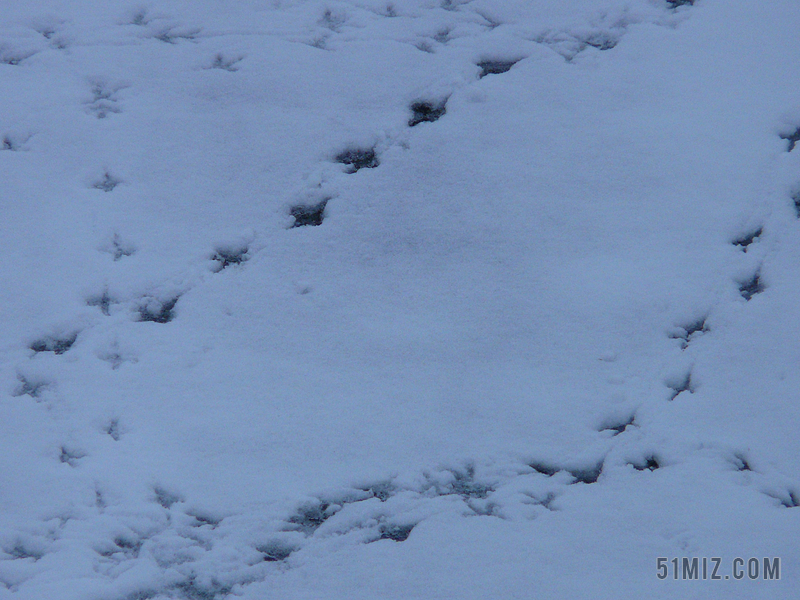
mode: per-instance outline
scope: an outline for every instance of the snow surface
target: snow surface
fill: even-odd
[[[800,62],[800,4],[794,0],[669,2],[665,0],[155,0],[141,4],[92,0],[0,1],[0,250],[0,600],[580,598],[796,598],[800,577],[800,221]],[[658,557],[722,557],[725,573],[734,557],[782,557],[781,581],[658,581]]]

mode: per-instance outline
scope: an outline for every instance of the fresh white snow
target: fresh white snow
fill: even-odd
[[[5,0],[0,12],[0,600],[445,599],[796,598],[800,577],[800,149],[792,148],[800,126],[800,3],[793,1],[700,0],[683,5],[662,0],[155,0],[142,3],[89,0]],[[724,576],[735,557],[781,557],[781,580],[665,581],[656,578],[656,558],[721,557]]]

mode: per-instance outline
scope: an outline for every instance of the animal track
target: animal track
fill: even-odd
[[[113,176],[107,171],[106,171],[101,179],[96,182],[92,184],[92,188],[104,191],[105,192],[110,192],[118,186],[123,181]]]
[[[642,471],[646,470],[653,471],[661,467],[660,461],[652,454],[645,457],[642,461],[638,461],[629,463],[638,471]]]
[[[761,237],[764,228],[760,227],[750,234],[741,237],[736,239],[732,243],[733,245],[741,247],[742,249],[746,251],[748,247]]]
[[[312,535],[324,522],[340,510],[341,505],[333,505],[327,502],[319,501],[301,506],[297,512],[289,518],[288,522],[291,530],[296,530],[301,532],[308,536]]]
[[[31,559],[35,562],[44,557],[44,552],[34,549],[18,541],[11,549],[5,551],[5,553],[15,560],[20,560]]]
[[[680,339],[682,349],[687,348],[690,342],[698,336],[708,331],[705,317],[704,317],[687,325],[680,327],[680,331],[670,334],[670,338],[675,339]]]
[[[90,113],[94,113],[98,119],[105,119],[109,114],[120,113],[121,109],[118,105],[118,99],[115,94],[126,86],[111,87],[104,80],[94,80],[91,87],[92,99],[87,102],[87,109]]]
[[[57,355],[63,354],[70,349],[77,339],[78,333],[76,332],[63,337],[59,337],[47,336],[35,341],[30,345],[30,349],[36,353],[47,352],[52,352]]]
[[[345,150],[335,157],[335,161],[348,166],[348,173],[354,173],[363,168],[376,168],[380,163],[374,148],[362,149],[354,148]]]
[[[163,29],[153,36],[154,39],[161,41],[165,43],[174,45],[180,40],[194,41],[202,30],[198,28],[182,29],[182,30],[175,27],[168,27]]]
[[[164,508],[168,509],[175,504],[184,501],[182,497],[163,488],[158,486],[156,486],[153,491],[155,496],[155,501]]]
[[[78,466],[78,461],[86,456],[86,454],[80,451],[76,450],[70,450],[63,446],[60,449],[60,453],[59,458],[60,462],[67,464],[72,467]]]
[[[559,467],[538,462],[532,462],[527,465],[536,472],[550,477],[559,472],[564,471],[570,474],[575,479],[575,483],[580,483],[591,484],[597,482],[603,470],[604,460],[600,460],[598,463],[584,468],[571,468]]]
[[[787,148],[787,152],[792,152],[795,148],[799,140],[800,142],[800,126],[793,131],[794,132],[788,133],[781,133],[780,138],[788,142]]]
[[[476,64],[481,70],[479,75],[479,79],[491,74],[502,74],[507,72],[521,59],[517,59],[513,60],[485,60]]]
[[[138,307],[139,321],[165,324],[175,319],[174,308],[180,296],[175,296],[163,301],[152,297],[146,298],[144,303]]]
[[[269,562],[278,562],[286,560],[289,556],[297,550],[297,548],[278,542],[272,542],[265,545],[257,546],[255,549],[264,555],[264,561]]]
[[[434,122],[446,114],[446,101],[438,103],[424,101],[413,103],[410,108],[412,112],[412,116],[408,122],[409,127],[413,127],[423,122]]]
[[[87,301],[87,306],[94,306],[99,307],[103,315],[110,316],[110,305],[116,301],[110,297],[107,289],[105,289],[101,295],[90,297]]]
[[[50,382],[40,379],[28,378],[18,373],[18,378],[19,384],[12,395],[19,397],[26,395],[36,399],[40,398],[43,391],[50,389],[52,385]]]
[[[115,441],[119,441],[121,438],[121,429],[119,419],[114,418],[104,427],[103,432],[111,437]]]
[[[671,389],[673,393],[669,400],[672,401],[683,392],[694,393],[691,377],[691,371],[686,374],[684,378],[676,381],[666,382],[667,387]]]
[[[388,539],[397,542],[402,542],[407,540],[412,530],[414,529],[415,525],[393,525],[383,524],[380,528],[380,536],[378,540]]]
[[[35,54],[35,52],[25,52],[17,51],[5,46],[0,46],[0,64],[3,64],[11,66],[17,66],[25,60]]]
[[[791,199],[793,202],[796,214],[800,219],[800,190],[798,190],[791,195]]]
[[[124,257],[132,256],[135,252],[136,248],[133,244],[122,239],[116,232],[109,243],[101,247],[100,249],[109,253],[113,256],[114,261],[117,261]]]
[[[635,415],[632,415],[630,418],[624,421],[616,423],[612,422],[602,427],[599,431],[613,431],[614,433],[612,437],[614,437],[624,432],[629,426],[633,426],[635,423]]]
[[[235,72],[239,70],[235,65],[242,61],[244,57],[230,58],[225,57],[222,53],[218,53],[214,58],[210,68],[225,70],[231,72]]]
[[[290,213],[295,220],[291,228],[307,226],[318,226],[322,224],[325,216],[325,208],[330,198],[327,198],[314,205],[298,205],[291,208]]]
[[[677,8],[683,6],[693,6],[695,0],[666,0],[666,1],[670,8]]]
[[[242,246],[221,246],[217,248],[211,259],[218,263],[215,272],[219,272],[231,265],[238,265],[248,260],[248,245]]]
[[[749,280],[740,284],[739,291],[743,298],[748,301],[752,299],[756,295],[761,293],[766,289],[760,279],[760,275],[758,272]]]

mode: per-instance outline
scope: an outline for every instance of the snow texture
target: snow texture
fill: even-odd
[[[659,598],[794,599],[800,582],[800,275],[800,62],[800,2],[728,0],[148,0],[144,2],[33,0],[3,3],[0,16],[0,144],[2,265],[0,269],[0,600],[445,599]],[[782,557],[780,581],[658,581],[656,557],[685,557]]]

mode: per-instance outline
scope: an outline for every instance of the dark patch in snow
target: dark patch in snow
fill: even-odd
[[[102,509],[106,508],[107,504],[105,501],[102,491],[96,488],[95,493],[95,505],[98,509],[102,510]]]
[[[760,274],[757,272],[751,279],[746,282],[740,284],[739,289],[740,293],[745,300],[749,301],[754,296],[764,291],[765,287],[760,279]]]
[[[318,501],[314,503],[307,504],[299,508],[297,512],[289,518],[288,522],[291,530],[298,530],[307,535],[312,535],[325,521],[336,513],[341,507],[338,505],[332,505],[326,502]]]
[[[451,31],[448,27],[440,30],[433,36],[433,40],[440,44],[447,44],[450,40],[450,35]]]
[[[114,261],[117,261],[124,257],[132,256],[136,250],[132,243],[122,240],[120,236],[115,233],[109,248],[102,248],[112,254]]]
[[[402,542],[407,540],[412,530],[414,529],[415,525],[393,525],[385,524],[380,526],[380,535],[379,540],[388,539],[397,542]]]
[[[749,246],[756,240],[759,239],[763,232],[763,228],[759,227],[758,229],[751,233],[743,236],[734,240],[732,244],[740,247],[746,251]]]
[[[186,514],[188,514],[194,518],[197,522],[194,526],[198,527],[209,526],[213,529],[217,527],[221,523],[223,519],[210,516],[211,515],[194,512],[190,512]]]
[[[800,142],[800,126],[794,132],[790,133],[784,133],[780,134],[780,138],[788,142],[787,152],[792,152],[795,148],[799,140]]]
[[[583,39],[582,42],[586,46],[592,47],[602,51],[610,50],[618,44],[618,39],[605,32],[597,32]]]
[[[112,555],[118,552],[122,552],[134,558],[138,557],[143,543],[143,541],[139,539],[135,539],[121,536],[114,539],[114,544],[118,550],[112,550],[103,554]]]
[[[256,550],[264,555],[264,562],[279,562],[287,559],[297,548],[278,542],[271,542],[267,544],[258,546],[257,545]]]
[[[248,250],[248,246],[232,247],[234,246],[228,246],[224,247],[218,247],[211,259],[212,260],[218,263],[215,272],[219,272],[231,265],[238,265],[246,261],[249,257],[247,256]]]
[[[123,181],[113,176],[106,170],[102,179],[96,182],[92,186],[92,188],[104,191],[105,192],[110,192],[119,185]]]
[[[787,491],[788,498],[782,499],[781,503],[784,507],[789,508],[800,507],[800,499],[798,499],[798,495],[791,491]]]
[[[325,216],[325,208],[330,198],[327,198],[314,205],[298,205],[294,206],[290,209],[290,213],[295,219],[292,228],[307,226],[318,226],[322,224]]]
[[[67,464],[72,467],[76,467],[78,465],[78,461],[86,456],[86,454],[80,451],[76,450],[70,450],[63,446],[60,449],[60,453],[59,458],[60,462]]]
[[[11,66],[18,66],[22,62],[36,53],[34,52],[24,52],[16,51],[6,47],[0,47],[0,64],[3,64]]]
[[[796,212],[796,214],[800,219],[800,189],[791,195],[791,199]]]
[[[163,508],[168,509],[175,504],[183,501],[183,498],[177,494],[168,491],[161,487],[158,486],[154,488],[155,501],[163,507]]]
[[[683,6],[690,6],[694,5],[695,0],[666,0],[669,7],[674,9]]]
[[[423,101],[412,103],[410,108],[412,112],[412,116],[408,122],[409,127],[413,127],[423,122],[433,122],[437,120],[446,113],[446,101],[437,103]]]
[[[342,151],[335,157],[335,161],[348,166],[348,173],[354,173],[363,168],[376,168],[380,163],[374,148],[361,149],[357,148],[353,148]]]
[[[162,301],[155,298],[148,298],[144,304],[140,306],[138,310],[139,314],[139,321],[144,322],[151,322],[165,324],[175,319],[174,308],[180,296],[178,296]]]
[[[482,69],[478,78],[482,78],[488,75],[495,74],[500,74],[508,72],[520,59],[515,60],[485,60],[478,63],[476,65]]]
[[[59,355],[63,354],[71,348],[77,339],[78,333],[76,332],[63,337],[59,337],[47,336],[35,341],[30,345],[30,349],[36,353],[49,352]]]
[[[112,87],[102,79],[92,80],[91,88],[92,98],[87,104],[89,112],[94,113],[98,119],[104,119],[110,114],[121,113],[121,109],[118,105],[117,92],[126,86],[120,86]]]

